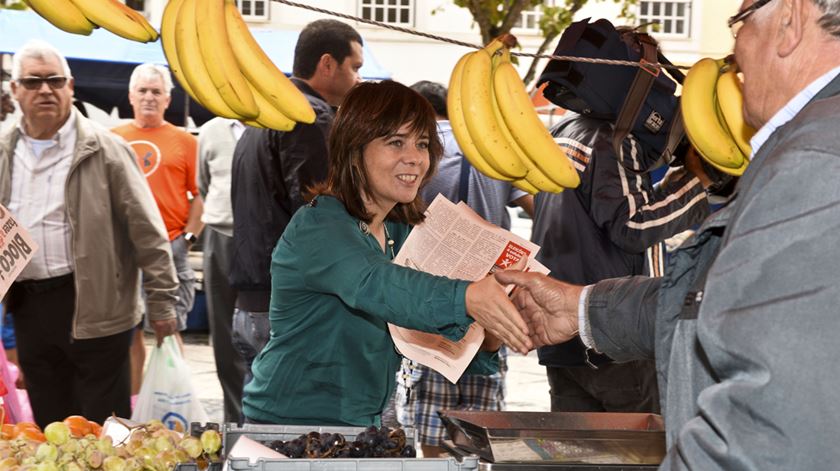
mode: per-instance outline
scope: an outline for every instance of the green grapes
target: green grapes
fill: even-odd
[[[73,435],[69,426],[62,422],[50,423],[43,432],[46,441],[42,443],[23,436],[11,439],[0,439],[0,471],[173,471],[179,463],[201,463],[205,468],[209,462],[219,462],[218,453],[221,447],[221,437],[216,429],[199,438],[191,436],[183,437],[180,433],[168,429],[159,421],[152,421],[132,429],[127,440],[121,443],[114,444],[110,436],[97,437],[93,434]]]
[[[71,435],[69,427],[62,422],[53,422],[44,427],[44,435],[49,443],[60,445],[64,444],[70,439]]]
[[[211,429],[209,429],[204,431],[201,435],[200,440],[203,448],[206,453],[211,454],[215,453],[221,449],[221,437],[218,431]]]

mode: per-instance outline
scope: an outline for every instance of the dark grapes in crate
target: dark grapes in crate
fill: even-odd
[[[416,452],[413,446],[406,444],[405,432],[401,429],[390,429],[386,427],[379,428],[372,426],[359,434],[351,441],[339,433],[325,433],[311,432],[288,441],[277,440],[267,444],[270,448],[291,458],[416,458]]]

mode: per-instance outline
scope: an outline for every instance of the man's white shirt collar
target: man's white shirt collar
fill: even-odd
[[[755,156],[759,150],[776,130],[791,120],[812,100],[814,96],[840,74],[840,67],[836,67],[814,81],[796,95],[765,124],[753,137],[750,142],[752,150],[752,154],[751,158]]]

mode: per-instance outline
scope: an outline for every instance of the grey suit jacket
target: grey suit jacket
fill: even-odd
[[[840,181],[840,80],[839,76],[791,121],[777,130],[760,150],[739,183],[735,200],[705,221],[697,233],[674,254],[662,279],[629,278],[604,281],[593,288],[588,299],[588,316],[597,349],[620,361],[655,356],[668,436],[668,454],[661,469],[734,470],[802,470],[837,469],[840,464],[840,448],[835,444],[840,427],[840,342],[837,338],[840,327]]]

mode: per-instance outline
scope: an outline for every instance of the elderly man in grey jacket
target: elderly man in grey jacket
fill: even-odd
[[[668,452],[661,469],[734,470],[803,470],[836,469],[840,466],[840,448],[835,445],[840,419],[837,391],[840,387],[840,270],[840,95],[840,0],[746,0],[729,24],[736,36],[735,55],[744,75],[745,114],[749,123],[759,130],[751,143],[755,155],[739,183],[734,201],[708,219],[676,253],[662,278],[637,277],[608,280],[586,287],[574,286],[532,274],[501,272],[496,275],[501,282],[518,284],[517,304],[527,317],[538,344],[555,344],[579,334],[586,345],[619,361],[655,357],[667,431]]]
[[[19,357],[36,422],[41,426],[77,413],[100,423],[112,413],[125,417],[130,415],[129,347],[132,329],[141,321],[140,271],[150,318],[159,341],[174,332],[177,281],[167,235],[155,202],[126,142],[85,118],[72,108],[73,80],[67,62],[55,48],[43,42],[30,42],[13,56],[12,92],[22,111],[20,123],[0,136],[0,201],[11,211],[40,247],[9,291],[5,305],[14,317]]]

